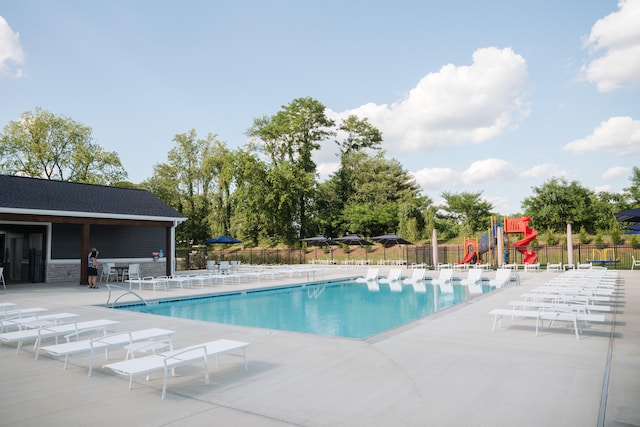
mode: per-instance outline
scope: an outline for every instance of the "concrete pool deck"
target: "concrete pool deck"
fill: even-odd
[[[208,425],[277,426],[295,425],[316,426],[463,426],[596,426],[640,426],[640,271],[620,271],[621,282],[615,314],[607,314],[605,324],[592,324],[577,341],[571,329],[559,324],[535,337],[535,321],[526,319],[504,320],[502,328],[493,333],[490,309],[507,307],[508,303],[560,273],[520,272],[521,286],[513,285],[366,340],[330,337],[171,318],[105,308],[107,288],[92,290],[74,283],[8,285],[6,291],[0,289],[0,302],[14,302],[20,307],[46,307],[51,312],[74,312],[83,320],[102,318],[119,320],[118,331],[156,327],[177,330],[173,343],[176,348],[222,338],[250,342],[247,352],[249,370],[245,372],[240,359],[222,356],[220,366],[210,362],[211,383],[206,387],[200,365],[183,366],[169,380],[166,400],[161,401],[162,376],[136,377],[131,391],[126,378],[100,367],[105,359],[97,356],[92,377],[87,376],[88,356],[71,357],[66,371],[61,360],[43,354],[35,361],[29,344],[16,356],[16,345],[1,345],[0,425],[95,426],[129,425],[144,426],[203,426]],[[174,297],[300,282],[290,279],[215,286],[201,289],[144,290],[142,294],[146,299]],[[363,275],[366,269],[329,267],[322,270],[325,280]],[[110,360],[122,359],[124,352],[112,352]],[[493,271],[484,275],[493,278]]]

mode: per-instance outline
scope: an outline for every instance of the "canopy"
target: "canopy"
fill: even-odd
[[[372,245],[374,244],[370,242],[356,234],[351,234],[353,235],[348,235],[343,237],[334,239],[337,243],[338,242],[349,245],[356,245],[363,246],[368,245]]]
[[[616,213],[614,213],[614,215],[618,221],[623,222],[640,222],[640,208],[634,208],[636,209],[631,209],[623,211]]]
[[[386,246],[391,246],[399,244],[405,244],[410,245],[412,243],[396,234],[385,234],[387,235],[376,236],[371,239],[375,241]]]
[[[335,241],[351,246],[361,246],[363,250],[363,261],[365,258],[365,254],[364,247],[365,245],[370,246],[374,244],[370,242],[356,234],[351,234],[353,235],[348,235],[343,237],[334,239]]]
[[[638,223],[624,227],[625,230],[627,230],[627,234],[640,234],[640,223]]]
[[[332,240],[331,239],[321,235],[313,237],[309,238],[301,239],[301,241],[307,243],[307,245],[316,246],[335,246],[338,244]]]
[[[383,259],[386,260],[386,247],[390,246],[399,245],[403,245],[403,244],[407,245],[412,243],[396,234],[387,234],[385,235],[377,236],[372,238],[372,240],[383,245]],[[404,257],[400,256],[401,260]]]
[[[313,237],[309,238],[301,239],[301,241],[306,243],[307,245],[319,247],[329,247],[330,251],[331,258],[332,260],[332,255],[331,246],[336,246],[339,244],[328,238],[324,236],[320,235]],[[314,255],[317,260],[317,248]]]
[[[208,239],[203,243],[208,244],[228,244],[241,243],[241,241],[231,237],[223,235],[217,237]]]

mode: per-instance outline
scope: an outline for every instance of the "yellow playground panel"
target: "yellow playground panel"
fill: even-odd
[[[614,258],[615,254],[614,255],[614,250],[611,248],[607,248],[605,249],[594,249],[592,255],[592,260],[618,260],[618,258]]]

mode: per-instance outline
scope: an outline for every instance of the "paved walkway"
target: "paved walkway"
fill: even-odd
[[[45,307],[52,311],[68,311],[80,314],[82,319],[105,318],[120,320],[119,331],[159,327],[177,330],[174,344],[177,348],[222,337],[252,343],[248,350],[249,370],[245,372],[239,359],[223,357],[221,366],[210,364],[211,384],[205,387],[201,369],[194,365],[180,368],[176,377],[170,377],[166,401],[160,399],[162,380],[155,374],[149,382],[137,377],[130,392],[126,378],[100,368],[101,358],[96,361],[93,377],[87,377],[88,357],[72,357],[66,371],[61,360],[42,355],[36,362],[29,346],[17,356],[13,345],[0,345],[0,426],[45,426],[189,426],[230,425],[253,426],[427,426],[620,426],[640,426],[640,272],[624,271],[616,315],[607,315],[607,324],[591,326],[578,342],[570,329],[559,326],[535,336],[534,321],[505,319],[503,327],[492,334],[490,309],[507,306],[508,302],[553,277],[552,273],[521,273],[521,285],[506,288],[367,340],[328,337],[154,316],[104,308],[107,289],[91,290],[73,283],[9,285],[6,291],[0,291],[0,302],[11,301],[23,307]],[[348,277],[365,273],[362,269],[332,268],[325,270],[325,278]],[[158,291],[155,296],[162,297],[211,292],[212,288]],[[218,286],[214,290],[273,285],[274,281],[259,283]],[[147,299],[155,294],[151,291],[142,291]]]

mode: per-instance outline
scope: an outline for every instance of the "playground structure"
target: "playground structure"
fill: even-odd
[[[456,264],[479,263],[483,262],[481,256],[491,251],[492,256],[490,260],[483,261],[492,264],[496,264],[494,249],[496,248],[497,242],[497,222],[495,217],[491,217],[491,225],[487,232],[473,239],[466,238],[464,242],[465,252],[465,257]]]
[[[485,254],[489,254],[489,258],[484,261],[492,265],[498,265],[497,257],[501,255],[496,253],[498,238],[498,224],[495,217],[491,217],[491,225],[487,232],[473,239],[466,238],[464,242],[465,250],[465,256],[456,264],[477,263],[483,262],[481,257]],[[504,248],[509,248],[508,239],[509,234],[523,234],[522,238],[514,243],[514,248],[523,255],[523,264],[534,264],[537,259],[537,253],[526,246],[537,237],[537,231],[529,227],[530,217],[510,218],[505,216],[503,220],[504,234]],[[505,252],[505,263],[509,263],[508,252]]]

